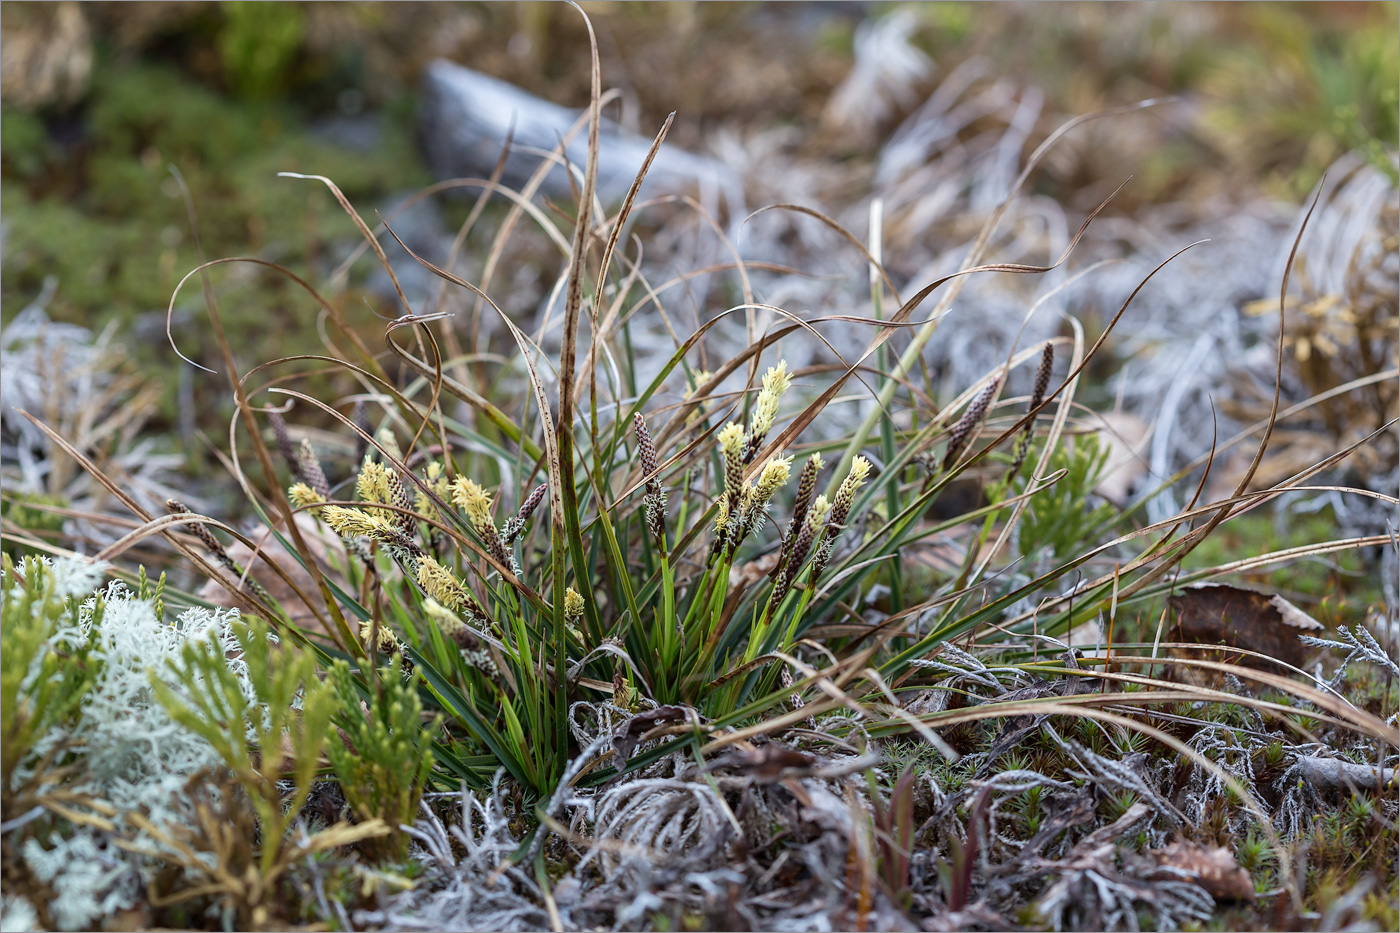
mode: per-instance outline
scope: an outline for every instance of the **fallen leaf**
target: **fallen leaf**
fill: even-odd
[[[1209,847],[1187,840],[1177,840],[1164,848],[1150,852],[1160,866],[1186,873],[1218,901],[1240,901],[1255,902],[1255,887],[1249,873],[1239,865],[1231,852],[1224,847]]]
[[[709,769],[727,768],[737,770],[759,783],[773,783],[787,777],[808,775],[820,762],[812,755],[775,743],[771,743],[752,750],[734,749],[713,763]]]
[[[639,713],[622,723],[615,732],[612,740],[619,775],[638,744],[646,738],[647,734],[659,727],[689,721],[694,713],[688,706],[674,705],[659,707]]]
[[[1181,641],[1249,649],[1294,666],[1301,666],[1305,659],[1305,646],[1297,639],[1300,634],[1322,631],[1323,625],[1282,597],[1224,584],[1209,584],[1187,588],[1170,599],[1171,608],[1176,612]],[[1242,655],[1237,662],[1254,668],[1269,669],[1274,666],[1257,657]]]
[[[248,536],[260,549],[255,559],[254,550],[236,540],[226,548],[228,555],[240,566],[249,570],[249,575],[264,587],[275,603],[285,611],[293,623],[304,630],[328,634],[317,615],[298,597],[293,589],[268,563],[276,563],[305,594],[315,600],[319,597],[320,591],[311,575],[266,527]],[[333,549],[337,561],[343,564],[345,559],[343,546],[338,539],[330,540],[315,520],[299,514],[296,520],[311,554],[322,564],[322,572],[326,573],[327,560]],[[223,584],[209,579],[197,593],[200,598],[217,605],[228,606],[238,605]]]
[[[776,549],[730,569],[730,587],[746,588],[768,577],[776,568],[780,554]]]

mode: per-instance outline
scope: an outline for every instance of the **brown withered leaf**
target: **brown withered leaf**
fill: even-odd
[[[1160,866],[1175,869],[1191,875],[1196,883],[1207,891],[1218,901],[1255,901],[1255,887],[1249,873],[1239,865],[1231,852],[1223,847],[1208,847],[1189,840],[1178,840],[1161,849],[1149,852]]]
[[[614,734],[612,742],[617,759],[616,763],[619,775],[638,744],[646,738],[650,732],[664,726],[685,722],[691,719],[695,712],[688,707],[677,705],[659,707],[639,713],[622,723]]]
[[[712,763],[707,770],[725,768],[737,770],[761,784],[774,783],[787,777],[806,776],[821,763],[817,757],[776,743],[771,743],[751,750],[734,749]]]
[[[312,576],[266,527],[248,535],[260,549],[257,553],[239,541],[232,542],[226,549],[231,559],[246,569],[250,567],[249,575],[264,587],[272,598],[288,615],[292,622],[304,629],[316,633],[325,631],[318,616],[297,596],[295,591],[268,563],[275,563],[313,600],[319,596],[319,590]],[[344,562],[344,548],[340,541],[327,536],[310,516],[298,513],[296,520],[311,553],[320,562],[323,573],[329,573],[327,560],[333,556],[339,564]],[[198,597],[216,605],[229,606],[238,605],[222,583],[209,579],[198,592]]]
[[[731,588],[737,587],[741,589],[747,588],[769,576],[776,568],[780,554],[776,549],[730,569],[730,580]]]
[[[1188,588],[1170,598],[1170,606],[1176,612],[1181,641],[1249,649],[1294,666],[1301,666],[1305,660],[1305,646],[1297,639],[1300,634],[1320,632],[1324,626],[1282,597],[1226,584],[1208,584]],[[1277,669],[1267,661],[1246,654],[1234,659],[1244,665],[1261,669]]]

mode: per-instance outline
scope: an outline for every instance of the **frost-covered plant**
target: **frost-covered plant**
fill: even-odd
[[[228,675],[246,688],[247,676],[230,629],[237,611],[193,608],[168,622],[161,618],[151,592],[136,593],[118,581],[95,593],[103,568],[85,560],[27,558],[20,568],[5,560],[0,626],[3,630],[4,816],[12,828],[3,836],[7,863],[13,855],[52,894],[51,903],[29,905],[44,924],[66,929],[85,929],[97,917],[133,904],[143,887],[149,863],[115,846],[115,840],[141,839],[123,813],[139,809],[152,826],[162,827],[177,819],[172,803],[189,776],[221,763],[217,752],[202,738],[179,724],[153,696],[148,670],[175,656],[190,637],[207,637],[221,646]]]
[[[103,520],[103,512],[128,514],[107,488],[19,412],[40,416],[83,455],[90,458],[129,495],[149,510],[158,510],[163,499],[177,494],[171,483],[184,457],[159,451],[154,437],[142,436],[142,428],[159,410],[158,382],[134,366],[114,338],[114,327],[95,335],[85,327],[51,321],[43,308],[54,292],[47,282],[44,294],[0,328],[0,383],[5,404],[0,407],[0,454],[7,492],[18,497],[5,511],[26,529],[40,531],[61,528],[67,540],[105,544],[120,536],[122,529]],[[43,512],[39,506],[64,506],[86,517],[65,517]]]

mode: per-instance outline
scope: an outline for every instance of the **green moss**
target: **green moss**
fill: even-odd
[[[412,112],[381,113],[379,142],[368,151],[352,151],[311,133],[312,116],[285,102],[228,99],[173,68],[145,63],[127,64],[99,58],[81,146],[59,155],[39,118],[6,108],[0,151],[5,171],[0,198],[8,230],[0,290],[6,312],[31,299],[47,275],[57,276],[60,290],[50,309],[55,317],[99,327],[114,318],[128,325],[140,313],[164,310],[179,279],[199,263],[184,204],[169,167],[176,166],[190,187],[207,257],[253,255],[278,261],[315,283],[328,272],[335,243],[358,239],[352,224],[321,184],[276,177],[283,170],[331,176],[359,209],[369,216],[388,194],[421,186],[429,179],[412,143]],[[281,277],[228,266],[213,273],[230,331],[238,334],[239,350],[257,362],[296,349],[314,349],[316,309],[307,295]],[[198,288],[183,293],[178,305],[200,308]],[[145,355],[169,352],[156,342]]]

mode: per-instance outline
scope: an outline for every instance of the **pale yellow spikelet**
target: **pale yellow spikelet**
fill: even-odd
[[[459,476],[452,488],[452,502],[464,510],[475,527],[480,531],[487,527],[493,527],[490,513],[491,499],[481,486],[465,476]]]
[[[869,473],[871,465],[866,458],[858,456],[853,459],[848,475],[839,488],[837,495],[838,499],[848,501],[853,497],[855,492],[864,485]]]
[[[357,493],[360,499],[367,502],[388,503],[391,498],[389,472],[384,465],[367,457],[357,476],[356,485]]]
[[[758,479],[755,497],[758,502],[765,504],[770,501],[776,492],[786,484],[790,476],[791,463],[793,458],[789,456],[772,458],[765,464]]]
[[[308,485],[302,482],[298,482],[287,489],[288,498],[295,509],[324,502],[326,501],[323,497]]]
[[[456,613],[448,609],[437,600],[428,596],[421,605],[424,612],[427,616],[437,621],[450,623],[455,622],[461,624],[462,620]]]
[[[371,638],[377,634],[377,641],[376,650],[382,654],[392,654],[402,650],[402,644],[395,634],[382,623],[369,618],[363,622],[359,633],[362,643],[368,645]]]
[[[380,429],[375,435],[375,439],[384,450],[388,454],[393,458],[400,461],[404,460],[402,451],[395,437],[390,429],[386,427]]]
[[[696,396],[700,388],[707,383],[712,376],[710,371],[706,370],[694,373],[694,388],[687,388],[684,397],[688,402]],[[697,405],[688,414],[686,420],[687,425],[693,424],[702,417],[706,409],[706,405],[702,403]]]
[[[447,499],[449,495],[449,487],[442,462],[434,461],[428,465],[426,472],[427,485],[439,498]],[[420,514],[427,515],[433,514],[430,510],[432,504],[427,495],[422,489],[415,486],[415,508]]]
[[[715,530],[716,534],[720,534],[724,532],[727,527],[729,519],[729,508],[727,496],[721,495],[717,500],[716,505],[718,507],[715,520]]]
[[[327,506],[322,512],[322,517],[331,528],[344,537],[366,537],[377,538],[382,536],[388,523],[381,517],[360,509],[337,506]]]
[[[741,452],[745,434],[742,426],[737,423],[731,422],[721,429],[718,435],[718,441],[722,450],[728,455],[732,453],[736,457]]]
[[[564,604],[564,614],[566,618],[575,619],[582,617],[585,608],[584,599],[580,593],[573,587],[569,585],[566,589]]]
[[[824,494],[818,494],[814,500],[808,514],[808,526],[813,534],[819,532],[831,510],[831,505]]]
[[[418,562],[416,577],[419,585],[427,595],[451,611],[459,611],[469,604],[465,586],[447,569],[430,556],[425,555]]]
[[[751,416],[750,435],[756,438],[763,438],[771,428],[777,415],[780,399],[790,385],[791,378],[786,369],[785,359],[769,369],[763,378],[763,387],[760,392]]]

